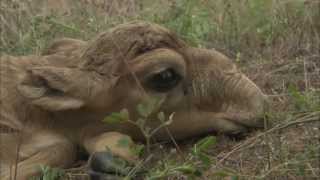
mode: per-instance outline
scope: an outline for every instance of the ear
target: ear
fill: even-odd
[[[83,72],[77,69],[65,68],[49,67],[45,66],[43,67],[38,67],[29,69],[25,78],[18,86],[18,90],[22,96],[26,97],[33,104],[47,110],[52,111],[59,111],[73,109],[77,109],[85,105],[85,101],[89,98],[90,94],[91,84],[89,84],[90,80],[89,72]]]
[[[87,42],[79,40],[70,38],[61,38],[63,39],[58,39],[54,41],[42,52],[42,55],[50,55],[58,53],[71,53],[71,52],[81,48],[85,46]]]

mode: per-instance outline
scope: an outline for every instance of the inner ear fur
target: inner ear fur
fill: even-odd
[[[85,104],[91,97],[94,92],[94,88],[98,88],[100,83],[96,83],[97,77],[94,81],[91,72],[85,72],[78,69],[44,66],[42,67],[36,67],[29,69],[26,76],[23,81],[19,83],[18,87],[18,91],[25,97],[33,104],[47,110],[52,111],[58,111],[72,109],[77,109],[85,105]]]

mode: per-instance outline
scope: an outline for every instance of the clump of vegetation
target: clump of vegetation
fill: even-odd
[[[115,112],[105,118],[103,121],[107,123],[120,123],[127,122],[132,124],[139,128],[145,138],[146,142],[147,148],[148,153],[150,153],[151,139],[159,130],[171,124],[173,115],[174,114],[170,115],[168,119],[166,119],[165,115],[162,111],[157,113],[157,118],[160,122],[159,121],[159,126],[153,128],[147,125],[151,121],[155,121],[156,120],[150,119],[150,117],[161,105],[163,101],[162,99],[154,98],[149,98],[148,100],[137,105],[136,111],[137,111],[139,116],[141,116],[135,121],[131,120],[127,109],[124,109],[118,113]]]
[[[320,93],[313,89],[311,89],[305,92],[301,92],[294,86],[289,86],[288,91],[289,95],[291,98],[290,99],[295,111],[300,112],[308,112],[319,111],[320,109]]]
[[[171,160],[168,156],[165,161],[159,161],[155,167],[149,171],[145,179],[152,180],[162,179],[174,176],[184,176],[190,178],[202,177],[203,173],[208,170],[209,170],[210,166],[214,163],[213,158],[208,155],[206,152],[216,144],[216,140],[214,136],[209,136],[204,138],[193,145],[190,154],[189,152],[182,163]]]
[[[188,0],[186,1],[180,0],[172,4],[171,8],[166,11],[162,17],[156,16],[150,19],[150,20],[161,24],[174,31],[190,43],[195,46],[204,46],[207,42],[208,37],[213,30],[212,23],[210,20],[210,14],[209,10],[206,5],[196,0]]]
[[[184,162],[178,162],[167,159],[167,161],[161,161],[152,169],[146,172],[147,176],[143,179],[153,180],[166,178],[171,176],[180,175],[186,175],[191,178],[192,177],[200,177],[204,171],[208,170],[213,163],[212,158],[205,152],[217,142],[214,136],[208,136],[195,144],[192,149],[190,153],[184,158]],[[151,150],[151,138],[161,129],[165,128],[172,123],[173,113],[168,117],[162,112],[157,112],[157,120],[159,121],[159,125],[155,127],[151,127],[148,125],[151,121],[155,121],[151,116],[158,110],[162,103],[162,99],[159,99],[151,96],[148,100],[137,105],[136,111],[140,117],[135,121],[131,120],[128,111],[125,109],[117,113],[113,113],[105,118],[103,121],[106,123],[123,123],[125,122],[130,123],[136,126],[140,129],[146,140],[147,158],[152,155]],[[144,146],[139,145],[131,149],[140,156]],[[126,177],[127,179],[134,175],[134,173],[137,173],[138,169],[136,168]],[[118,146],[129,145],[129,143],[123,143],[123,140],[121,139]]]
[[[41,164],[40,168],[41,168],[42,175],[37,177],[33,177],[29,180],[56,180],[63,179],[65,176],[65,172],[62,170],[57,168],[53,168],[46,166],[42,166]]]

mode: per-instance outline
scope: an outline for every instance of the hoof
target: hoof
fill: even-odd
[[[124,178],[121,176],[114,175],[103,173],[97,172],[90,170],[89,169],[88,173],[90,177],[90,180],[120,180]]]
[[[132,168],[129,163],[125,160],[119,157],[113,155],[111,152],[106,151],[104,152],[97,152],[91,155],[89,162],[88,167],[89,168],[88,173],[90,176],[91,180],[114,180],[121,179],[126,176],[127,176],[130,171]]]

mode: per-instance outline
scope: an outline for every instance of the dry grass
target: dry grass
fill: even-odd
[[[134,19],[139,19],[153,21],[164,25],[176,31],[192,44],[200,46],[213,47],[227,54],[270,96],[272,109],[269,115],[270,126],[265,130],[252,133],[248,137],[236,140],[218,134],[218,144],[209,151],[214,162],[209,170],[204,175],[202,179],[320,179],[320,46],[320,0],[254,0],[242,1],[220,0],[213,1],[205,0],[181,0],[177,1],[165,0],[150,1],[144,0],[113,0],[43,1],[31,0],[27,1],[3,0],[0,3],[0,21],[1,27],[0,52],[18,55],[33,53],[39,54],[44,47],[53,39],[64,36],[85,39],[89,39],[96,34],[116,24]],[[155,152],[160,151],[155,159],[168,159],[169,144],[162,149],[156,148]],[[72,179],[86,176],[78,169],[72,169],[68,175]],[[53,2],[62,3],[68,2],[61,8],[51,8],[47,5]],[[194,140],[181,143],[181,147],[186,153]],[[178,175],[168,179],[185,179],[185,176]],[[172,160],[183,161],[170,156]]]

